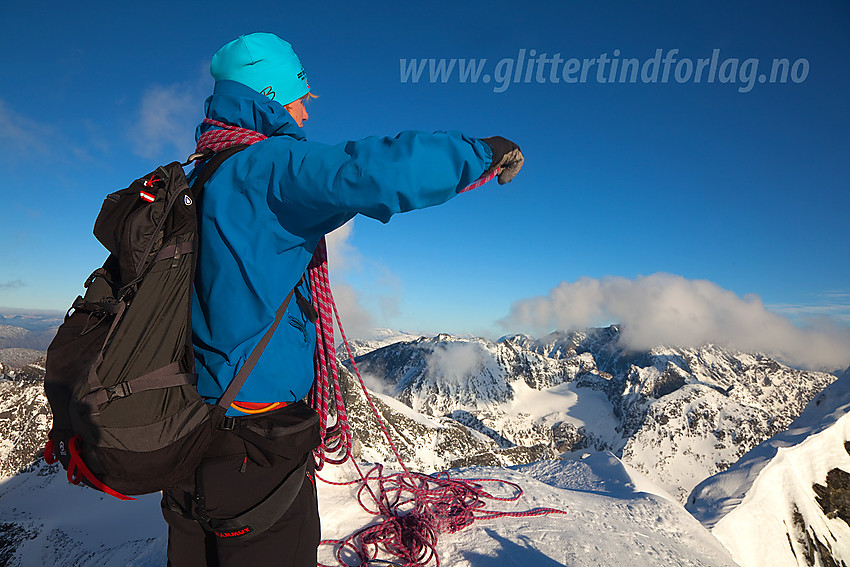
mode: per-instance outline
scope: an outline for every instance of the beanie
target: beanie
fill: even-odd
[[[310,91],[301,62],[288,42],[271,33],[255,33],[247,35],[243,35],[225,45],[212,56],[210,72],[215,81],[232,80],[241,83],[282,104],[288,104],[304,96]]]

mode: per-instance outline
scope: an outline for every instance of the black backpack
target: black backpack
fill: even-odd
[[[216,405],[206,404],[196,390],[191,324],[192,287],[197,253],[197,205],[205,182],[225,159],[247,146],[239,144],[211,156],[194,154],[185,165],[174,161],[133,182],[130,187],[107,196],[95,223],[94,234],[110,253],[104,265],[87,278],[85,295],[77,297],[48,349],[44,390],[54,415],[44,458],[49,462],[60,461],[72,483],[82,482],[119,498],[159,491],[192,474],[225,414],[277,326],[290,299],[291,291],[277,313],[277,319]],[[192,188],[182,168],[197,159],[206,161]]]

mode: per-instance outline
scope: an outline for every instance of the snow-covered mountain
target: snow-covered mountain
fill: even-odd
[[[0,349],[0,375],[14,373],[20,368],[36,361],[45,356],[45,351],[33,349],[13,347],[9,348]]]
[[[357,357],[367,353],[396,343],[413,341],[425,336],[434,336],[430,335],[414,334],[403,331],[397,331],[389,329],[379,328],[373,330],[372,334],[368,337],[347,340],[354,357]],[[340,360],[348,360],[348,354],[345,345],[341,340],[337,340],[336,352]]]
[[[608,449],[664,487],[682,503],[699,481],[728,467],[759,442],[785,429],[812,398],[836,378],[831,374],[794,370],[765,355],[741,353],[709,345],[701,348],[658,347],[647,352],[626,352],[618,344],[619,329],[614,326],[582,332],[555,333],[538,341],[523,335],[506,337],[497,342],[443,335],[390,345],[359,357],[357,362],[369,386],[397,399],[415,411],[434,417],[449,417],[490,437],[502,447],[547,445],[559,452]]]
[[[850,368],[843,376],[816,396],[787,430],[758,445],[725,471],[705,480],[696,487],[688,500],[687,507],[732,553],[741,565],[765,567],[850,564],[850,453]]]
[[[55,335],[56,328],[52,328],[40,331],[33,331],[22,327],[6,325],[0,325],[0,349],[11,348],[26,348],[45,351]]]
[[[584,459],[552,460],[549,446],[501,448],[491,439],[448,418],[436,419],[417,413],[397,401],[375,392],[371,394],[404,460],[417,470],[441,470],[455,465],[451,475],[462,478],[497,478],[519,484],[526,493],[516,502],[490,502],[488,510],[516,512],[544,506],[563,510],[565,514],[480,521],[457,533],[441,535],[437,549],[443,565],[481,566],[506,563],[522,567],[567,565],[592,566],[620,565],[622,556],[633,556],[651,565],[734,565],[727,551],[676,502],[610,453],[596,453]],[[166,529],[159,512],[159,495],[147,495],[134,502],[120,502],[88,488],[69,486],[59,465],[31,464],[50,425],[36,365],[0,382],[0,414],[8,418],[2,423],[3,463],[17,463],[2,472],[5,479],[0,484],[0,564],[15,566],[149,566],[165,564]],[[354,502],[352,488],[318,483],[324,538],[342,538],[375,521]],[[361,459],[384,462],[392,469],[394,461],[354,378],[341,368],[349,416],[359,441]],[[321,474],[331,480],[353,479],[352,466],[326,467]],[[511,496],[510,485],[488,484],[498,495]],[[321,548],[322,559],[330,563],[332,548]],[[504,467],[519,462],[528,464]]]
[[[6,374],[0,374],[0,479],[7,478],[26,468],[37,458],[45,443],[52,419],[49,406],[43,392],[44,357],[35,362],[14,370],[8,370]]]
[[[371,391],[369,397],[376,408],[393,444],[404,462],[414,470],[430,473],[471,465],[486,466],[506,466],[531,463],[538,460],[557,458],[558,454],[548,444],[504,447],[489,437],[451,418],[426,416],[411,409],[392,397]],[[372,462],[395,463],[397,459],[367,399],[366,394],[353,375],[344,368],[340,367],[340,379],[351,428],[357,439],[358,456]]]

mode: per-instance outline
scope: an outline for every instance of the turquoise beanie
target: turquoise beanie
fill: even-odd
[[[288,104],[306,95],[310,91],[304,70],[299,59],[289,43],[271,33],[254,33],[247,35],[243,35],[225,45],[213,55],[210,67],[211,74],[216,81],[231,80],[241,83],[282,104]]]

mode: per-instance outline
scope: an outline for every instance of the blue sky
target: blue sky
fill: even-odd
[[[330,143],[405,130],[459,130],[473,136],[503,135],[519,143],[527,159],[522,173],[509,185],[488,184],[443,206],[399,216],[386,225],[364,218],[345,229],[345,267],[335,271],[354,323],[418,330],[493,334],[525,330],[540,333],[551,327],[629,316],[601,305],[595,317],[548,317],[541,309],[559,310],[553,290],[585,280],[605,286],[615,277],[632,283],[636,303],[643,300],[647,283],[710,281],[720,297],[792,318],[797,327],[812,325],[811,315],[844,336],[850,321],[850,158],[850,71],[850,4],[842,1],[809,3],[783,2],[574,2],[276,3],[236,2],[98,3],[3,3],[0,7],[0,41],[4,74],[0,89],[0,163],[3,169],[3,245],[0,251],[0,307],[66,309],[105,254],[90,232],[103,197],[163,162],[184,158],[193,147],[193,130],[212,85],[207,66],[214,50],[243,32],[272,31],[290,41],[300,55],[315,94],[305,132],[309,139]],[[402,81],[400,60],[486,59],[480,80],[461,82],[455,68],[445,81],[430,81],[427,67],[418,81]],[[609,61],[598,79],[600,56],[649,62],[659,49],[671,56],[668,79],[620,81]],[[588,66],[585,82],[568,83],[550,60],[539,70],[517,72],[522,49],[526,65],[530,55],[596,61]],[[710,58],[716,49],[718,66],[728,59],[725,79],[695,81],[686,63]],[[774,58],[795,64],[784,83],[767,79]],[[516,307],[536,299],[535,316],[517,317]],[[520,82],[499,83],[509,64]],[[758,73],[743,68],[747,59],[758,59]]]

